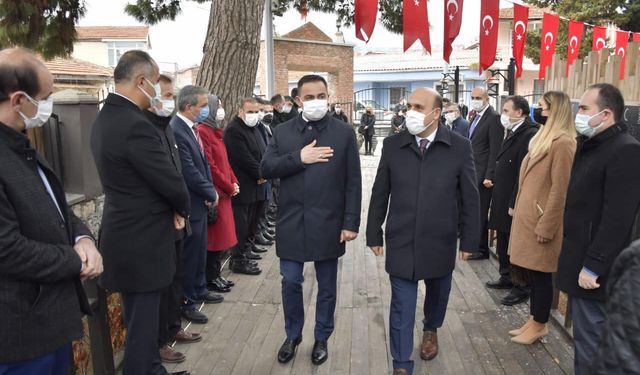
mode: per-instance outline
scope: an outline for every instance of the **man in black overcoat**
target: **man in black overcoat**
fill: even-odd
[[[20,49],[0,50],[0,374],[35,374],[68,375],[73,341],[83,337],[81,316],[92,313],[80,279],[96,278],[102,271],[102,260],[89,230],[68,206],[62,184],[49,165],[31,145],[25,129],[43,126],[52,112],[53,77],[41,61],[29,51]]]
[[[510,270],[511,270],[508,251],[513,211],[518,191],[519,174],[522,161],[528,152],[530,140],[537,133],[538,125],[533,123],[529,117],[529,104],[523,96],[513,96],[506,99],[504,103],[501,118],[501,123],[505,130],[505,137],[496,161],[495,176],[491,205],[489,224],[489,228],[496,230],[496,248],[499,261],[499,269],[500,279],[486,283],[487,287],[498,289],[512,289],[500,302],[505,305],[513,305],[526,301],[529,294],[527,289],[522,286],[514,286],[511,281]]]
[[[640,204],[640,143],[630,134],[624,121],[624,100],[619,90],[608,84],[595,84],[583,94],[575,121],[579,137],[565,204],[564,233],[556,280],[558,288],[569,295],[569,309],[573,323],[575,351],[575,371],[577,375],[590,374],[589,366],[596,353],[605,318],[605,303],[612,264],[620,252],[630,244],[632,231]]]
[[[392,293],[389,320],[390,344],[394,370],[400,373],[412,373],[414,364],[411,358],[413,350],[413,338],[418,282],[423,279],[426,287],[426,297],[424,303],[424,331],[420,353],[422,359],[431,360],[438,354],[437,329],[442,326],[446,312],[456,258],[458,231],[460,227],[460,257],[465,259],[476,250],[480,228],[479,217],[479,201],[471,145],[469,141],[439,122],[442,109],[442,98],[434,89],[421,88],[414,91],[408,100],[407,131],[388,137],[384,141],[381,158],[372,192],[367,223],[367,244],[376,255],[382,255],[384,239],[387,247],[386,270],[390,276]],[[382,228],[386,218],[385,234]]]
[[[123,375],[144,374],[167,374],[161,363],[158,350],[159,313],[162,294],[172,283],[176,266],[175,229],[183,228],[190,212],[189,195],[182,176],[175,167],[171,158],[165,151],[162,137],[144,113],[159,92],[158,84],[159,70],[157,64],[145,51],[131,50],[121,57],[114,71],[115,92],[109,94],[93,125],[91,140],[91,147],[105,195],[104,209],[100,238],[100,250],[104,259],[105,271],[99,280],[102,287],[122,295],[127,332],[123,368]]]
[[[480,196],[481,229],[479,240],[478,253],[471,256],[469,260],[489,259],[488,216],[492,195],[495,172],[496,160],[501,147],[504,135],[504,130],[500,121],[500,116],[489,103],[489,97],[485,88],[477,87],[472,90],[471,99],[471,108],[476,112],[469,128],[469,139],[471,140],[477,179],[478,189]]]
[[[300,115],[276,128],[272,140],[262,161],[262,172],[265,178],[280,178],[281,183],[277,227],[276,250],[279,258],[282,278],[282,293],[286,338],[278,354],[278,360],[283,363],[291,360],[301,340],[304,321],[304,310],[302,290],[304,262],[314,262],[318,286],[316,310],[315,341],[311,361],[318,366],[328,358],[327,342],[334,328],[338,258],[345,254],[345,243],[356,238],[360,222],[361,192],[361,175],[358,151],[354,132],[341,121],[333,118],[328,112],[328,91],[325,79],[316,75],[306,75],[298,83],[298,99],[302,109]]]

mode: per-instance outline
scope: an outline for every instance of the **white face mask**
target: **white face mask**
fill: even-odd
[[[327,99],[316,99],[303,102],[303,113],[308,120],[313,121],[317,121],[323,118],[326,114],[328,110]]]
[[[160,100],[161,105],[162,103],[162,108],[157,108],[156,106],[156,113],[158,116],[165,117],[169,117],[173,112],[175,108],[175,104],[174,100],[170,99],[166,99],[168,100]]]
[[[590,116],[587,114],[583,114],[577,113],[575,119],[575,125],[576,131],[580,134],[590,138],[594,136],[599,128],[604,124],[600,123],[598,126],[592,127],[588,124],[592,119],[604,112],[604,110],[599,112],[592,116]]]
[[[454,112],[448,112],[450,113],[446,113],[444,116],[447,123],[452,124],[457,118],[457,114]]]
[[[160,83],[156,83],[155,85],[149,80],[145,77],[144,78],[154,89],[154,96],[149,95],[144,89],[141,85],[137,86],[139,90],[141,90],[145,96],[149,99],[150,103],[150,107],[157,107],[161,101],[160,97],[161,93]]]
[[[425,125],[424,121],[427,115],[429,115],[435,111],[435,109],[428,114],[424,114],[420,112],[413,110],[409,110],[406,115],[406,128],[412,135],[416,135],[421,133],[425,131],[429,127],[433,124],[434,119],[429,125]]]
[[[216,119],[217,121],[221,121],[225,119],[226,113],[224,109],[224,108],[218,108],[216,114]]]
[[[22,111],[19,111],[19,114],[22,118],[25,124],[25,129],[28,129],[40,127],[46,123],[50,117],[52,113],[53,105],[53,98],[51,97],[45,100],[37,101],[29,96],[28,94],[24,93],[25,97],[33,104],[37,107],[37,111],[36,115],[32,118],[27,117]]]
[[[251,127],[255,127],[257,124],[259,120],[259,113],[246,113],[245,116],[244,121],[247,126]]]
[[[261,110],[258,113],[258,118],[260,122],[264,117],[265,115],[265,112]]]
[[[471,103],[471,108],[478,112],[482,110],[484,106],[484,102],[481,100],[472,100]]]
[[[282,112],[286,114],[290,113],[290,112],[292,108],[291,106],[286,105],[282,108]]]
[[[335,108],[335,112],[338,114],[342,113],[341,112],[341,108]]]
[[[523,119],[519,119],[515,122],[511,122],[511,118],[507,115],[503,113],[500,118],[502,126],[506,129],[509,130],[513,129],[514,127],[523,121],[525,120]]]

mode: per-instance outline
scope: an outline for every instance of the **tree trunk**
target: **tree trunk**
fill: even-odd
[[[227,114],[226,122],[236,114],[243,98],[252,96],[255,83],[260,51],[260,36],[265,0],[212,0],[208,30],[203,49],[204,54],[197,78],[197,84],[206,88],[220,97]]]

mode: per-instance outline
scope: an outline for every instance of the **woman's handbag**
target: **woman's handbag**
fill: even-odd
[[[207,223],[209,224],[213,224],[217,221],[218,217],[218,209],[219,208],[211,206],[213,207],[208,207],[207,212]]]

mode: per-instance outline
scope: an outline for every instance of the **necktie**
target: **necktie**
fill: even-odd
[[[194,125],[193,129],[200,148],[201,154],[205,155],[204,154],[204,146],[198,130]]]
[[[419,148],[421,152],[421,153],[423,156],[426,150],[427,145],[429,144],[429,140],[427,139],[420,139],[419,144]]]
[[[508,129],[506,133],[505,140],[510,138],[512,136],[513,132],[511,129]]]
[[[469,135],[471,137],[481,117],[479,113],[477,114],[476,114],[474,118],[470,128]]]

